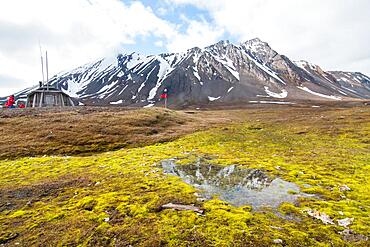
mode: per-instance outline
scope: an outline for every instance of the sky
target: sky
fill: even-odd
[[[237,0],[112,0],[0,0],[0,96],[5,96],[37,84],[42,78],[40,56],[40,51],[48,51],[50,77],[57,73],[71,69],[107,56],[136,52],[147,55],[160,53],[185,51],[195,46],[204,47],[222,40],[229,40],[236,44],[257,37],[270,44],[272,48],[294,60],[305,60],[319,65],[325,70],[359,71],[370,76],[370,4],[369,0]]]

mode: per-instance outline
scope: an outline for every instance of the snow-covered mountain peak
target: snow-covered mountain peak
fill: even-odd
[[[304,60],[300,60],[298,61],[293,61],[295,65],[296,64],[299,67],[303,69],[307,69],[308,68],[312,70],[317,70],[317,69],[319,66],[312,63],[308,62]]]
[[[143,56],[138,53],[134,53],[136,52],[129,54],[119,54],[117,57],[118,66],[123,67],[127,67],[125,68],[130,69],[134,67],[145,57],[151,57],[149,56]]]
[[[186,53],[189,54],[198,54],[204,51],[202,50],[204,49],[202,49],[198,47],[194,47],[190,49],[188,49]]]
[[[279,54],[270,47],[268,43],[256,38],[237,45],[225,40],[209,46],[203,49],[195,47],[182,53],[166,53],[148,56],[137,53],[115,55],[94,61],[67,72],[59,73],[50,80],[51,85],[58,88],[86,105],[104,105],[111,104],[145,106],[150,106],[161,103],[160,97],[165,87],[168,91],[170,104],[180,105],[189,103],[226,102],[252,100],[253,102],[261,98],[296,99],[301,97],[311,99],[312,97],[328,99],[337,99],[341,97],[370,98],[370,78],[359,73],[337,72],[325,72],[318,66],[305,61],[292,62],[288,57]],[[25,90],[17,95],[24,95],[29,91]]]
[[[306,72],[310,74],[313,73],[315,73],[326,78],[328,75],[320,66],[303,60],[299,60],[301,61],[295,61],[293,62],[296,66],[300,68]],[[333,80],[335,79],[333,78],[332,78]],[[330,78],[329,79],[330,81]]]
[[[279,55],[276,51],[271,48],[268,43],[262,41],[258,38],[254,38],[256,39],[249,40],[241,44],[240,47],[245,51],[254,57],[260,62],[264,64],[270,63],[275,57],[275,56]]]
[[[258,38],[254,38],[254,39],[249,40],[242,43],[241,44],[244,48],[253,52],[259,52],[269,50],[271,50],[271,48],[267,42],[264,42]]]
[[[215,46],[226,47],[232,43],[228,40],[222,40],[218,42],[215,44],[210,46]]]
[[[252,45],[268,45],[268,44],[260,39],[261,38],[256,37],[256,38],[251,39],[244,42],[243,43],[243,44]]]
[[[222,40],[218,42],[205,48],[205,50],[215,54],[221,54],[225,53],[227,49],[233,45],[230,41],[226,40]]]

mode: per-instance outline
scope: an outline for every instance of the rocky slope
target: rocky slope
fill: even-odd
[[[348,98],[370,98],[370,78],[360,73],[338,72],[325,72],[319,66],[303,61],[294,62],[287,57],[276,52],[265,42],[258,39],[253,39],[239,45],[235,45],[227,41],[221,41],[204,49],[194,48],[182,53],[175,53],[145,56],[135,53],[102,59],[67,72],[59,73],[51,79],[51,85],[59,88],[77,100],[80,104],[95,105],[117,105],[150,106],[161,104],[160,96],[165,88],[168,89],[169,104],[178,105],[209,103],[255,102],[270,100],[291,101],[304,99],[327,100],[340,100]],[[23,96],[33,88],[25,90],[17,95]]]

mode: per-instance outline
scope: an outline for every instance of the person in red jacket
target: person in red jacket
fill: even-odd
[[[15,102],[14,95],[11,95],[8,99],[8,100],[5,105],[6,108],[15,108],[14,106]]]
[[[18,105],[18,108],[22,109],[26,107],[24,103],[22,102],[21,101]]]

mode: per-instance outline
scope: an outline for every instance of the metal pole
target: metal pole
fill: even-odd
[[[42,72],[42,82],[43,86],[45,82],[44,73],[43,59],[43,58],[41,55]]]
[[[39,41],[40,55],[41,59],[42,73],[42,84],[44,85],[45,80],[44,75],[44,65],[42,53],[40,42]]]
[[[167,88],[164,89],[165,99],[165,109],[167,109],[167,101],[168,95],[167,90],[168,92]]]
[[[48,65],[48,54],[46,50],[46,78],[47,78],[46,82],[47,88],[47,92],[49,89],[49,80]]]

